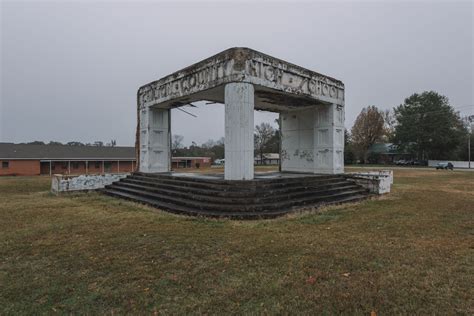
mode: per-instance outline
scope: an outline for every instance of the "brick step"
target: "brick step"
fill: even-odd
[[[165,174],[149,174],[137,172],[128,177],[135,178],[158,179],[162,182],[167,183],[170,181],[185,186],[190,186],[197,185],[201,187],[217,188],[224,188],[247,191],[253,190],[253,187],[260,187],[264,188],[277,187],[294,184],[300,184],[319,181],[323,183],[328,180],[341,179],[345,179],[345,177],[340,175],[313,175],[301,177],[281,178],[270,179],[238,180],[210,179],[199,177],[176,176]]]
[[[157,182],[163,184],[177,185],[183,187],[188,187],[213,190],[217,191],[236,192],[253,192],[261,189],[265,190],[281,188],[297,184],[299,185],[312,184],[324,184],[330,182],[346,180],[341,176],[335,176],[328,178],[321,179],[316,177],[307,177],[310,178],[299,181],[295,181],[295,179],[282,179],[278,182],[267,183],[266,181],[259,180],[235,181],[239,184],[227,184],[225,180],[221,180],[221,183],[217,182],[211,182],[213,183],[194,181],[188,181],[188,179],[181,177],[167,177],[157,178],[149,176],[143,176],[134,174],[126,178],[129,179],[133,179],[152,182]]]
[[[266,197],[312,189],[329,188],[341,186],[350,184],[353,185],[353,183],[344,179],[339,179],[329,180],[324,183],[317,182],[313,183],[308,183],[301,185],[289,185],[279,188],[258,190],[257,188],[253,191],[227,191],[220,187],[216,189],[201,188],[192,186],[182,186],[178,183],[171,184],[153,180],[132,178],[128,177],[122,180],[118,183],[127,183],[139,185],[168,190],[168,191],[185,192],[197,195],[216,196],[229,198],[250,197]]]
[[[152,198],[145,197],[111,189],[107,189],[102,192],[108,195],[125,199],[140,203],[146,204],[170,212],[183,215],[214,217],[223,217],[235,219],[258,219],[278,217],[296,210],[290,206],[289,208],[262,212],[263,211],[255,212],[237,212],[217,211],[213,211],[196,209],[156,200]],[[333,201],[312,204],[311,206],[316,206],[355,202],[365,199],[369,196],[365,194],[360,194],[333,200]]]
[[[182,198],[166,194],[162,194],[125,187],[119,186],[113,184],[105,188],[105,191],[109,190],[120,191],[135,195],[141,196],[158,200],[166,203],[175,204],[190,208],[203,210],[214,211],[239,212],[251,212],[284,209],[292,206],[296,206],[316,203],[319,202],[329,202],[333,200],[354,195],[361,195],[367,192],[363,188],[323,195],[310,196],[289,200],[261,203],[255,204],[249,201],[239,204],[229,204],[205,202],[195,200],[193,197]]]
[[[290,190],[294,188],[287,188],[285,191],[280,189],[278,193],[265,191],[261,192],[251,193],[247,195],[242,195],[237,197],[233,197],[226,195],[230,192],[219,192],[223,195],[208,194],[192,193],[182,188],[176,187],[170,190],[169,188],[161,188],[146,184],[145,185],[141,184],[131,183],[127,181],[121,181],[113,184],[111,187],[126,187],[139,190],[178,197],[184,199],[192,199],[198,201],[225,204],[258,204],[281,201],[289,199],[301,198],[307,196],[328,195],[343,191],[359,189],[361,188],[357,185],[350,182],[341,182],[336,186],[321,186],[314,188],[300,188],[297,190]]]

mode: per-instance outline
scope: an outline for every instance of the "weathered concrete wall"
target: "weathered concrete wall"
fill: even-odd
[[[122,174],[115,174],[93,175],[67,176],[54,174],[52,177],[51,191],[56,194],[63,192],[77,191],[92,190],[103,188],[107,185],[126,177],[129,174],[127,173]]]
[[[343,107],[335,105],[320,105],[308,109],[297,111],[292,111],[281,114],[282,144],[282,151],[281,155],[282,171],[335,174],[344,172],[343,158],[344,146],[344,112]]]
[[[160,109],[148,107],[143,107],[140,112],[140,171],[145,172],[167,172],[171,170],[171,156],[170,143],[171,139],[170,122],[170,109]]]
[[[345,119],[343,106],[332,104],[328,106],[319,106],[316,108],[315,123],[315,172],[317,173],[336,174],[344,172],[344,121]]]
[[[225,90],[225,180],[248,180],[253,179],[254,175],[254,89],[253,85],[245,83],[231,83],[226,85]]]
[[[393,183],[393,171],[389,170],[380,171],[358,172],[349,174],[349,178],[356,182],[358,184],[369,190],[372,194],[383,194],[391,192],[391,186]]]
[[[281,130],[282,134],[281,143],[281,167],[282,171],[295,172],[315,172],[314,151],[314,123],[315,108],[305,110],[283,113],[281,115]]]
[[[150,106],[174,100],[185,99],[194,94],[231,82],[245,82],[290,94],[300,95],[329,103],[343,104],[344,100],[344,86],[342,82],[333,78],[309,70],[251,49],[239,47],[229,49],[170,75],[141,87],[138,92],[138,103],[144,106]]]

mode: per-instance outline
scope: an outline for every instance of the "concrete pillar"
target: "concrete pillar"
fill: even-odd
[[[139,171],[153,173],[166,172],[170,171],[171,151],[171,122],[170,111],[171,110],[145,107],[140,112],[140,160]]]
[[[225,86],[225,180],[250,180],[254,178],[254,88],[252,84],[244,83],[230,83]]]
[[[286,112],[281,114],[281,128],[282,132],[281,145],[281,171],[312,173],[336,174],[344,172],[343,156],[344,148],[344,110],[343,106],[334,104],[328,105],[318,105],[313,108],[297,111]]]
[[[316,173],[333,174],[344,173],[344,109],[342,105],[331,104],[326,106],[317,107],[315,115],[315,133],[314,142],[315,171]]]
[[[281,113],[281,157],[281,170],[284,172],[292,172],[315,173],[314,160],[314,121],[315,109],[313,108],[302,110],[292,111]]]

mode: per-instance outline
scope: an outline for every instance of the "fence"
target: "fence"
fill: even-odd
[[[469,168],[469,162],[467,161],[461,161],[443,160],[428,160],[428,166],[432,167],[436,167],[437,164],[441,162],[450,162],[453,164],[454,168]],[[471,161],[471,168],[474,168],[474,162]]]

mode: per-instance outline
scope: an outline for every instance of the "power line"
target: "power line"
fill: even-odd
[[[183,112],[196,118],[198,117],[196,115],[191,113],[184,110],[179,107],[175,108]]]

